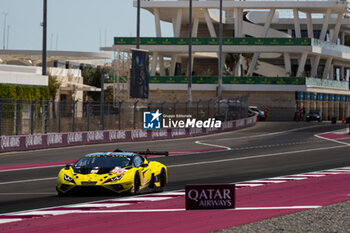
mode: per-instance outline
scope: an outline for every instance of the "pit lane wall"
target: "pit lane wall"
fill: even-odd
[[[221,128],[181,128],[159,129],[148,130],[144,129],[126,130],[116,130],[96,131],[80,132],[58,133],[26,135],[8,136],[0,136],[0,152],[21,151],[40,149],[64,147],[78,145],[96,144],[105,143],[117,143],[122,142],[143,141],[181,138],[211,134],[234,130],[251,126],[256,124],[256,116],[248,118],[232,121],[223,122]]]

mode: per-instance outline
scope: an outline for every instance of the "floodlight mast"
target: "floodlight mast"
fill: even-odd
[[[189,22],[188,29],[189,33],[188,38],[189,36],[188,43],[188,102],[191,103],[192,101],[192,0],[189,0]]]
[[[222,0],[220,0],[220,15],[219,32],[219,69],[218,86],[218,99],[222,99],[222,84],[223,66],[222,50],[223,40],[223,25],[222,21],[223,13],[222,15],[223,11]]]
[[[137,0],[137,34],[136,49],[140,49],[140,0]]]
[[[47,0],[43,0],[43,25],[42,23],[43,29],[43,37],[42,54],[42,75],[46,75],[47,73],[46,68],[47,64]]]

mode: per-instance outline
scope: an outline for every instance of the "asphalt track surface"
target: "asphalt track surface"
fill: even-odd
[[[295,174],[341,167],[350,166],[349,139],[341,140],[342,143],[330,140],[326,140],[313,136],[317,134],[342,129],[344,125],[332,125],[328,123],[284,122],[262,122],[253,127],[236,131],[214,135],[174,140],[167,140],[146,142],[94,145],[23,152],[0,153],[0,166],[74,160],[78,159],[87,153],[102,151],[112,151],[118,147],[126,151],[135,151],[148,149],[161,151],[165,150],[172,151],[180,151],[218,147],[226,150],[220,151],[154,158],[150,160],[156,160],[168,166],[169,184],[166,191],[184,189],[185,184],[228,183]],[[0,172],[0,214],[4,213],[99,200],[103,200],[112,197],[100,196],[94,197],[88,196],[58,197],[55,190],[56,178],[61,167],[23,169]]]

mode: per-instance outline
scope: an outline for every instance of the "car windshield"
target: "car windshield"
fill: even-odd
[[[91,169],[96,169],[100,171],[97,173],[107,173],[112,169],[116,167],[118,167],[123,168],[128,166],[131,165],[131,159],[130,157],[120,156],[93,156],[89,157],[84,157],[77,161],[73,166],[73,170],[78,173],[90,173]]]
[[[320,113],[316,111],[311,111],[310,114],[315,114],[319,115]]]

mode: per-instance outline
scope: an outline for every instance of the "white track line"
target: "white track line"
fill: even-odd
[[[15,181],[4,182],[0,182],[0,185],[10,184],[19,183],[33,182],[40,181],[53,180],[58,178],[56,177],[48,177],[48,178],[32,179],[25,180]]]
[[[242,187],[254,187],[261,186],[264,184],[248,184],[242,183],[238,183],[236,184],[235,185],[235,186]]]
[[[280,152],[268,154],[264,154],[251,156],[242,157],[238,158],[234,158],[217,160],[199,162],[183,164],[172,165],[166,166],[169,168],[180,167],[191,166],[207,164],[219,163],[233,161],[247,160],[251,159],[262,158],[278,156],[282,155],[293,154],[309,152],[316,151],[329,150],[338,148],[342,148],[350,146],[350,143],[346,145],[333,146],[329,147],[317,148],[301,150],[293,151]]]
[[[66,164],[63,164],[59,165],[52,165],[46,166],[34,167],[22,168],[10,169],[4,170],[0,170],[0,173],[3,172],[20,171],[27,170],[41,169],[46,168],[63,167],[66,166],[64,165]]]
[[[164,196],[169,195],[179,195],[180,196],[185,195],[185,192],[168,192],[166,193],[156,193],[155,195],[163,196],[164,194]]]
[[[129,203],[121,203],[109,204],[105,203],[107,204],[102,203],[98,204],[100,203],[89,203],[85,204],[78,204],[70,205],[69,208],[71,207],[75,208],[73,207],[92,207],[97,208],[95,207],[100,208],[98,207],[103,208],[107,208],[123,206],[130,205]]]
[[[195,141],[196,144],[204,145],[214,147],[225,148],[227,150],[231,150],[231,148],[229,147],[224,146],[220,145],[213,144],[205,143],[199,141]]]
[[[47,207],[29,210],[26,210],[8,213],[0,214],[0,216],[7,215],[11,215],[11,216],[15,215],[19,215],[19,214],[23,215],[27,215],[30,213],[37,213],[42,214],[41,210],[42,211],[48,211],[49,209],[56,208],[69,207],[72,205],[61,205],[57,206]],[[170,194],[174,194],[185,195],[185,194],[184,190],[176,190],[169,192],[158,193],[139,195],[141,196],[137,196],[138,199],[143,198],[148,196],[149,195],[158,195],[160,196]],[[88,202],[80,203],[81,204],[87,204],[91,203],[91,204],[95,203],[97,204],[101,202],[112,201],[125,201],[133,199],[137,197],[128,197],[124,198],[114,198],[102,200],[100,200],[92,202]],[[70,213],[71,210],[67,211]]]
[[[46,214],[57,215],[62,214],[62,212],[68,213],[89,214],[95,214],[116,213],[132,213],[163,212],[171,212],[186,211],[186,209],[128,209],[124,210],[92,210],[82,211],[78,210],[70,211],[53,211],[33,212],[29,213],[35,215],[42,213],[40,214]],[[222,211],[226,211],[231,210],[231,211],[238,210],[273,210],[294,209],[306,209],[319,208],[323,206],[278,206],[274,207],[238,207],[234,209],[227,209]]]
[[[224,140],[242,139],[249,138],[261,137],[265,136],[269,136],[274,135],[281,134],[289,132],[292,132],[305,129],[318,127],[320,126],[307,126],[309,127],[305,127],[294,129],[289,130],[281,131],[270,133],[258,135],[249,136],[236,138],[230,138],[216,139],[217,141]],[[220,145],[206,143],[198,141],[195,141],[196,144],[206,145],[208,146],[219,147],[224,148],[228,150],[232,150],[232,148]]]
[[[291,177],[276,177],[274,178],[267,178],[270,180],[303,180],[308,178],[306,177],[293,177],[295,178]]]
[[[313,126],[301,127],[299,128],[282,131],[279,131],[275,132],[262,134],[258,135],[249,136],[245,136],[233,138],[231,137],[229,138],[215,139],[220,141],[223,140],[227,140],[240,139],[253,138],[269,136],[281,134],[289,132],[292,132],[300,130],[307,129],[311,128],[320,127],[319,125],[315,125]]]
[[[316,175],[305,173],[307,174],[297,174],[292,176],[303,177],[322,177],[326,175]]]
[[[331,169],[326,171],[329,171],[334,172],[332,171],[339,172],[345,172],[343,171],[348,172],[350,172],[350,169]]]
[[[323,206],[282,206],[280,207],[240,207],[233,209],[236,210],[266,210],[283,209],[306,209],[319,208]]]
[[[323,174],[327,175],[331,175],[344,174],[343,172],[332,172],[325,171],[321,172],[312,172],[308,174],[324,175]]]
[[[116,199],[116,201],[158,201],[170,199],[173,197],[134,197],[132,198],[126,198]]]
[[[282,183],[287,181],[279,181],[273,180],[269,180],[265,179],[267,180],[259,180],[245,181],[241,183]]]
[[[345,145],[350,146],[350,143],[342,142],[344,141],[339,141],[335,139],[332,139],[321,136],[320,135],[329,133],[333,133],[337,131],[340,131],[338,130],[334,130],[336,131],[331,131],[318,134],[315,134],[314,136],[321,139],[333,142],[340,144],[341,144]]]
[[[0,224],[4,223],[8,223],[17,221],[21,221],[23,219],[21,218],[12,218],[10,219],[0,219]]]

